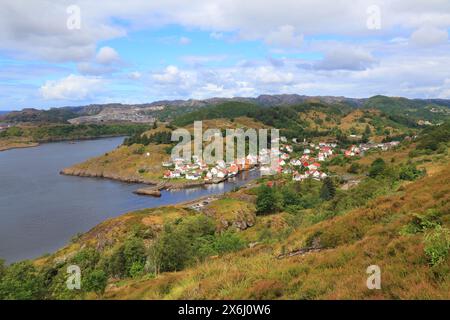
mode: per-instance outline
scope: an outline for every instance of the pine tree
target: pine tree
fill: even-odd
[[[324,200],[329,200],[335,197],[336,189],[332,181],[328,176],[323,182],[322,189],[321,187],[320,197]]]

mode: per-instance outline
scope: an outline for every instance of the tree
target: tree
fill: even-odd
[[[331,178],[327,177],[323,182],[322,187],[320,193],[320,197],[324,200],[330,200],[334,197],[336,193],[336,189]]]
[[[290,186],[286,186],[282,188],[281,193],[283,199],[283,203],[284,207],[294,205],[298,205],[301,200],[299,196],[298,192],[296,192],[294,188],[288,187]]]
[[[380,175],[384,172],[386,168],[386,164],[384,160],[381,158],[377,158],[377,159],[373,161],[369,170],[369,176],[373,178],[374,178]]]
[[[165,225],[157,240],[150,250],[150,264],[154,269],[156,274],[160,271],[173,271],[180,270],[197,260],[202,258],[202,253],[200,249],[205,243],[205,238],[209,238],[214,236],[215,228],[214,220],[204,215],[194,215],[196,216],[187,217]]]
[[[85,291],[90,292],[94,292],[100,295],[104,293],[107,283],[108,278],[106,274],[103,270],[96,269],[84,275],[82,285],[82,289]]]
[[[265,185],[262,185],[258,191],[256,202],[256,208],[257,214],[266,214],[270,213],[275,212],[281,209],[281,200],[275,189]]]
[[[91,247],[88,247],[81,250],[71,259],[71,263],[77,265],[82,269],[80,270],[94,269],[100,258],[100,254],[99,253],[96,249]]]
[[[157,120],[155,120],[153,124],[152,129],[156,129],[157,127]]]
[[[125,258],[123,250],[123,245],[115,250],[114,251],[111,256],[107,261],[106,266],[107,264],[107,269],[109,274],[114,277],[123,277],[126,273],[126,265]]]

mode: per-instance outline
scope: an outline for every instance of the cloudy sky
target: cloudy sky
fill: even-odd
[[[0,110],[10,110],[28,107],[46,108],[59,106],[114,102],[140,103],[163,99],[176,99],[241,96],[256,96],[260,94],[291,93],[310,95],[342,95],[352,97],[366,97],[379,94],[392,96],[450,98],[450,0],[245,0],[126,0],[91,1],[87,0],[55,1],[51,0],[2,0],[0,12]]]

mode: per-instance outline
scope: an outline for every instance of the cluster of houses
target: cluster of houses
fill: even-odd
[[[321,163],[334,155],[334,150],[338,145],[334,143],[322,143],[322,142],[318,144],[311,143],[304,145],[303,154],[300,156],[292,156],[293,149],[291,145],[285,144],[281,145],[278,164],[276,164],[274,169],[273,166],[261,166],[261,171],[264,173],[274,172],[284,174],[291,174],[293,181],[301,181],[310,178],[317,180],[321,180],[327,177],[327,174],[321,170]]]
[[[167,168],[163,177],[166,179],[172,179],[183,178],[189,180],[203,180],[207,182],[219,182],[232,177],[236,176],[239,172],[249,170],[258,166],[262,175],[281,174],[286,174],[290,175],[294,181],[302,181],[309,178],[317,180],[323,180],[328,176],[321,168],[321,163],[328,160],[339,153],[342,153],[347,157],[362,155],[367,151],[373,149],[378,148],[384,151],[389,149],[398,145],[398,141],[383,143],[367,143],[351,146],[345,150],[339,149],[337,143],[331,143],[321,142],[317,144],[304,142],[300,145],[304,146],[301,153],[295,152],[293,146],[287,143],[287,140],[283,136],[280,140],[280,148],[265,149],[261,149],[257,155],[249,155],[244,158],[236,160],[232,162],[226,162],[222,160],[216,161],[215,165],[209,165],[197,156],[192,156],[192,161],[188,161],[182,158],[175,159],[162,163],[163,167]]]
[[[164,178],[169,179],[184,178],[188,180],[198,180],[202,179],[206,181],[217,182],[236,176],[240,172],[255,167],[257,163],[257,158],[250,155],[242,159],[236,160],[230,163],[226,163],[225,161],[221,160],[216,161],[215,165],[211,166],[197,156],[193,155],[192,160],[194,161],[189,161],[183,158],[174,159],[173,161],[163,162],[162,166],[167,168],[163,176]]]
[[[399,145],[401,143],[398,141],[391,141],[393,142],[379,143],[362,143],[358,145],[360,146],[352,145],[347,149],[344,152],[344,156],[347,157],[360,156],[364,155],[364,153],[370,150],[377,149],[381,149],[382,151],[386,151],[390,149]]]

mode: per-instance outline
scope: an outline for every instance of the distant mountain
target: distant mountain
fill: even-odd
[[[263,107],[290,106],[306,103],[323,103],[344,106],[354,108],[362,108],[367,109],[374,108],[398,117],[405,117],[405,113],[409,118],[417,119],[432,120],[443,114],[448,115],[450,104],[450,100],[440,99],[410,99],[398,97],[376,96],[369,98],[353,98],[330,96],[310,96],[294,94],[282,94],[280,95],[261,95],[255,98],[247,97],[219,98],[221,97],[199,100],[194,99],[184,100],[164,100],[141,104],[123,104],[119,103],[101,104],[94,104],[83,106],[71,106],[46,110],[40,110],[32,108],[28,108],[21,111],[15,111],[0,115],[0,121],[21,122],[37,122],[66,123],[70,120],[74,123],[116,121],[134,121],[132,119],[152,119],[156,118],[162,120],[172,119],[184,113],[194,111],[200,108],[222,104],[228,102],[250,103]]]
[[[0,115],[4,115],[11,112],[12,111],[1,111],[0,109]]]

